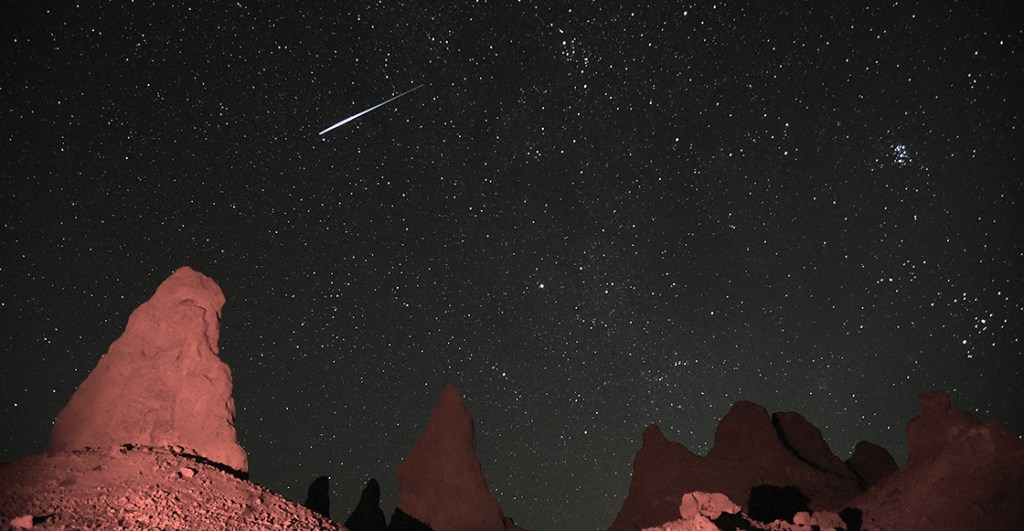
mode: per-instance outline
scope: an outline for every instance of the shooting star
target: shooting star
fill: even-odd
[[[332,130],[358,118],[363,115],[368,113],[393,101],[406,95],[424,86],[422,84],[400,94],[351,116],[350,116],[320,132],[319,135],[323,135]]]

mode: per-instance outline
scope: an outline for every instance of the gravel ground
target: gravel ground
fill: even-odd
[[[236,477],[213,466],[167,448],[124,447],[110,449],[91,449],[53,455],[39,455],[0,465],[0,526],[6,529],[32,526],[43,529],[103,529],[124,528],[149,529],[345,529],[259,485]]]

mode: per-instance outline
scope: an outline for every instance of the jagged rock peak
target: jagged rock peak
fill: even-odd
[[[444,389],[428,421],[415,446],[395,471],[399,482],[399,497],[398,508],[406,514],[438,531],[475,531],[504,530],[506,526],[500,505],[490,494],[476,452],[476,443],[472,417],[463,404],[458,389],[449,384]]]

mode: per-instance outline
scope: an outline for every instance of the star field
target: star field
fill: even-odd
[[[1024,80],[1024,14],[1017,3],[895,2],[867,6],[780,2],[763,5],[650,2],[643,5],[457,2],[442,6],[397,2],[276,4],[246,1],[149,5],[13,3],[4,7],[0,78],[0,333],[6,364],[0,394],[0,460],[43,452],[53,418],[124,327],[127,317],[177,267],[187,264],[215,279],[225,293],[220,356],[233,370],[239,439],[249,454],[252,479],[300,503],[315,476],[331,475],[333,516],[343,522],[368,477],[380,479],[386,515],[398,499],[393,471],[414,443],[445,383],[457,385],[474,417],[481,464],[493,495],[520,525],[542,530],[607,528],[623,502],[643,427],[652,422],[698,454],[708,451],[718,419],[740,398],[809,418],[844,460],[859,439],[872,440],[905,459],[905,428],[924,390],[948,390],[955,406],[1023,434],[1024,247],[1022,89]],[[330,125],[423,83],[424,87],[321,136]]]

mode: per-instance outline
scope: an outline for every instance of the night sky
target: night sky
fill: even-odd
[[[393,471],[415,442],[446,382],[457,385],[475,419],[480,460],[492,493],[518,524],[543,530],[605,528],[626,495],[634,453],[649,422],[699,454],[708,450],[718,419],[740,398],[776,411],[799,411],[819,428],[844,460],[858,440],[870,439],[905,459],[905,429],[922,390],[947,390],[955,406],[1024,434],[1024,125],[1024,7],[1018,2],[833,2],[581,4],[550,2],[301,2],[162,2],[156,7],[115,2],[6,2],[2,4],[0,91],[0,340],[4,365],[0,397],[0,460],[43,452],[55,416],[141,303],[177,268],[186,264],[214,278],[225,293],[220,354],[233,370],[239,439],[251,458],[251,479],[300,503],[316,475],[333,477],[333,515],[343,522],[368,477],[380,478],[386,515],[398,498]],[[419,85],[425,86],[322,136],[319,130]]]

